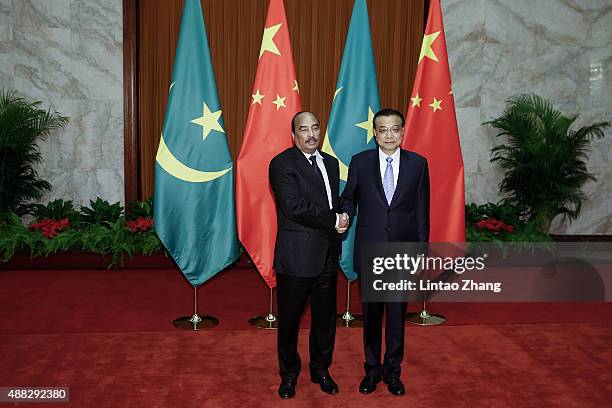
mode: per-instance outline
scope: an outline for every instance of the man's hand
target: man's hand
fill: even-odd
[[[349,217],[347,213],[346,212],[342,214],[339,214],[339,223],[337,228],[336,229],[339,234],[341,234],[345,232],[348,228],[349,224]]]

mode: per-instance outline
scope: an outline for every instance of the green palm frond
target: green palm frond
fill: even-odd
[[[17,95],[15,91],[1,90],[0,95],[0,212],[12,211],[19,215],[31,213],[34,207],[29,203],[33,200],[40,199],[45,192],[51,189],[51,185],[47,182],[38,178],[37,168],[43,159],[38,146],[38,142],[67,125],[68,118],[50,110],[41,109],[42,102],[27,100]]]
[[[532,94],[515,96],[508,100],[505,109],[499,117],[483,124],[499,129],[498,137],[505,139],[503,144],[491,148],[491,162],[498,164],[506,172],[499,186],[500,192],[508,196],[508,200],[527,214],[546,232],[555,215],[562,214],[571,220],[576,219],[579,215],[586,197],[581,189],[587,181],[596,181],[596,177],[587,170],[587,162],[592,140],[604,137],[604,130],[610,126],[609,122],[599,122],[577,129],[573,128],[578,116],[565,116],[542,97]]]

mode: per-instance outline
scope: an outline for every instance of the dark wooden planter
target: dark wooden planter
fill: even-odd
[[[30,253],[23,251],[18,251],[8,262],[0,263],[0,270],[40,270],[103,269],[107,269],[113,258],[109,255],[102,255],[86,252],[71,251],[56,254],[52,254],[47,257],[30,258]],[[122,264],[113,267],[113,269],[169,269],[176,268],[174,261],[163,250],[151,255],[135,254],[131,257],[123,260]],[[248,256],[242,255],[232,267],[242,269],[255,268]]]

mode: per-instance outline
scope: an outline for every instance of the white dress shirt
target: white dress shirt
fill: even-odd
[[[394,158],[391,164],[393,171],[394,187],[394,191],[397,186],[397,182],[399,174],[400,160],[400,147],[390,156],[386,155],[379,147],[379,161],[381,178],[381,182],[385,183],[384,182],[384,176],[387,166],[386,160],[388,156]]]

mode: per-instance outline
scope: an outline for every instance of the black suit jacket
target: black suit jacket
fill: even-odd
[[[429,177],[427,160],[417,153],[401,149],[399,174],[395,191],[390,206],[385,197],[381,177],[379,161],[379,148],[364,151],[353,156],[349,166],[348,179],[340,200],[341,212],[347,212],[351,220],[358,214],[354,247],[354,269],[359,273],[361,268],[360,247],[366,242],[428,242],[430,226],[429,216],[430,194]]]
[[[314,173],[310,162],[298,148],[294,146],[285,150],[273,158],[269,166],[269,178],[276,202],[278,228],[275,246],[274,267],[276,273],[300,277],[315,277],[320,274],[329,251],[333,263],[338,264],[339,244],[339,236],[335,229],[336,213],[339,203],[339,167],[337,159],[321,151],[331,190],[333,209],[329,209],[328,199]]]

